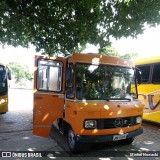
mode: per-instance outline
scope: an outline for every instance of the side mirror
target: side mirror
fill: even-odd
[[[141,84],[142,78],[140,69],[136,68],[136,75],[137,83],[140,84]]]
[[[11,80],[12,78],[11,74],[11,70],[9,68],[8,71],[8,79]]]

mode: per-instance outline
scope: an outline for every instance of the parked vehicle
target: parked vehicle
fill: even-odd
[[[140,69],[142,73],[142,83],[139,85],[138,86],[139,98],[142,102],[144,104],[144,108],[143,119],[149,121],[153,122],[158,123],[160,124],[160,56],[156,56],[156,57],[145,58],[137,60],[135,62],[136,67]]]
[[[35,58],[34,87],[34,99],[33,122],[33,134],[46,137],[49,136],[52,124],[63,134],[67,134],[68,144],[71,151],[75,153],[80,151],[80,144],[87,142],[93,142],[118,141],[123,144],[129,144],[133,142],[135,136],[140,135],[143,131],[141,125],[142,121],[143,107],[140,101],[138,100],[137,83],[140,79],[140,73],[134,66],[132,62],[118,58],[106,56],[98,54],[74,54],[65,58],[56,58],[37,56]]]
[[[0,63],[0,113],[4,113],[8,112],[8,79],[11,80],[11,73],[10,71],[4,64]]]

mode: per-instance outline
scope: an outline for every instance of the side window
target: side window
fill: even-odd
[[[69,64],[67,68],[66,77],[66,97],[69,98],[73,99],[74,97],[74,68],[73,64]]]
[[[38,90],[51,91],[61,91],[62,85],[62,71],[63,63],[58,61],[46,60],[40,60],[38,61],[38,65],[37,82],[37,88]]]
[[[145,65],[147,66],[139,66],[137,67],[141,70],[142,74],[142,83],[149,83],[149,79],[150,71],[151,66],[149,65]]]
[[[160,83],[160,64],[155,64],[153,70],[153,72],[152,83]]]

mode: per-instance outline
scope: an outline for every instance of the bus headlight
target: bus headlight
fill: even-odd
[[[137,117],[136,118],[136,123],[138,124],[142,122],[142,118],[139,116]]]
[[[84,125],[86,129],[95,129],[97,127],[97,123],[96,120],[85,120],[85,124]]]

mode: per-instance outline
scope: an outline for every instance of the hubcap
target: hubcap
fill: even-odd
[[[74,148],[75,142],[75,137],[72,131],[70,129],[68,137],[69,135],[68,139],[69,137],[69,143],[71,148]]]

